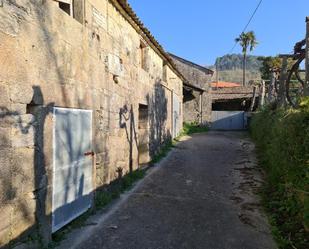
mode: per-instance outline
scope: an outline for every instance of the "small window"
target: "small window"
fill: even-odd
[[[167,66],[165,61],[163,61],[163,65],[162,80],[166,83],[168,83],[167,76],[167,70],[168,66]]]
[[[73,14],[72,5],[72,1],[70,0],[56,0],[58,3],[60,9],[61,9],[69,15],[71,16]]]
[[[140,49],[139,47],[140,53],[140,64],[141,68],[142,68],[147,71],[148,71],[147,62],[147,50],[146,52],[147,47],[145,42],[141,40],[140,43]]]
[[[69,15],[71,16],[75,19],[82,24],[83,24],[84,20],[84,1],[82,0],[54,0],[58,2],[59,6],[60,10],[61,9]]]

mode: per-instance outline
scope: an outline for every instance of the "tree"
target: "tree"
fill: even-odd
[[[242,48],[243,58],[243,86],[247,85],[246,84],[246,65],[247,53],[248,47],[251,52],[254,49],[258,43],[256,39],[255,33],[252,31],[250,31],[246,33],[243,32],[239,37],[235,39],[235,42],[239,43]]]
[[[262,62],[262,66],[260,67],[260,71],[262,75],[262,79],[268,81],[271,77],[272,72],[280,72],[282,64],[282,59],[277,56],[276,57],[268,56],[266,57],[259,57],[258,60],[260,60]]]

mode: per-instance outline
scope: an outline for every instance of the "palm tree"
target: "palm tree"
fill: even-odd
[[[251,52],[254,49],[258,43],[256,39],[255,33],[252,31],[250,31],[246,33],[243,32],[239,37],[235,39],[235,42],[240,43],[241,48],[242,46],[243,60],[243,86],[247,85],[246,84],[246,63],[247,53],[248,47]]]

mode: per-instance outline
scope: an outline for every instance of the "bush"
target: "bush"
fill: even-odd
[[[257,145],[262,165],[265,169],[266,173],[266,182],[263,191],[263,197],[266,210],[270,216],[270,220],[273,226],[273,232],[278,242],[280,248],[308,248],[308,242],[307,238],[309,229],[308,191],[309,185],[309,101],[305,100],[300,105],[299,110],[264,110],[254,115],[251,124],[251,134]]]

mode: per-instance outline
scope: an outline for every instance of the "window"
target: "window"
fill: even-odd
[[[145,42],[141,40],[140,43],[140,49],[139,47],[140,55],[140,64],[141,68],[142,68],[147,71],[148,71],[147,62],[147,50],[146,52],[147,47]]]
[[[168,66],[167,66],[165,61],[163,61],[163,69],[162,80],[166,83],[168,84],[167,75],[167,70]]]
[[[84,1],[82,0],[54,0],[57,1],[60,9],[61,9],[69,15],[73,17],[75,19],[82,24],[83,24],[84,20]]]
[[[59,8],[61,9],[69,15],[71,15],[72,10],[71,9],[71,5],[70,3],[62,2],[57,3],[59,4]]]

